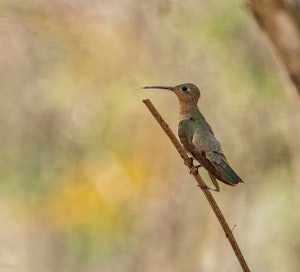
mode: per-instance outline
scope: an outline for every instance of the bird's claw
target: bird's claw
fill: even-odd
[[[199,165],[195,165],[195,166],[197,169],[197,170],[201,167],[203,166],[200,164]]]
[[[193,165],[190,169],[190,174],[194,175],[198,174],[198,169],[202,166],[200,165]]]
[[[194,158],[193,160],[193,158],[189,158],[189,160],[187,161],[185,161],[185,163],[190,169],[190,174],[196,175],[198,173],[198,169],[202,166],[201,164],[197,165],[193,165]]]

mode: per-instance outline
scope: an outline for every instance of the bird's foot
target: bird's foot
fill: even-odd
[[[185,161],[185,163],[190,169],[190,174],[196,175],[197,173],[198,175],[198,169],[202,166],[201,164],[197,165],[193,165],[194,158],[193,160],[193,158],[189,158],[189,160],[187,161]]]
[[[198,169],[202,166],[200,165],[193,165],[190,169],[190,174],[194,175],[198,174]]]
[[[195,166],[197,169],[197,170],[201,167],[203,166],[200,164],[199,165],[195,165]]]

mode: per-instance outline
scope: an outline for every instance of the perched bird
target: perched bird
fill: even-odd
[[[215,186],[215,191],[219,191],[219,187],[217,179],[229,185],[235,186],[239,183],[243,183],[242,179],[238,176],[230,166],[225,156],[220,143],[215,137],[211,127],[207,122],[205,118],[200,111],[197,105],[200,95],[198,87],[190,83],[186,83],[174,87],[162,86],[147,86],[142,88],[147,89],[163,89],[172,91],[178,98],[180,106],[178,133],[181,142],[186,150],[207,170],[212,181]]]

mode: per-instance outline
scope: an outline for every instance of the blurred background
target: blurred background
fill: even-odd
[[[121,1],[65,0],[0,0],[0,87],[0,166],[0,271],[63,271],[144,272],[242,271],[226,238],[206,200],[172,145],[141,101],[149,97],[173,130],[177,132],[178,104],[175,95],[159,90],[140,90],[145,85],[175,85],[190,81],[199,86],[202,94],[199,107],[211,125],[233,167],[246,183],[233,188],[221,183],[221,193],[213,193],[231,227],[236,224],[234,234],[252,271],[300,271],[300,213],[299,209],[300,163],[300,128],[299,99],[285,78],[264,37],[242,0],[215,1],[179,0],[148,1],[128,0]],[[208,175],[201,168],[200,173],[206,181]]]

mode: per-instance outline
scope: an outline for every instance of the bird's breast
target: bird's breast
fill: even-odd
[[[210,128],[205,121],[197,120],[190,118],[188,119],[182,120],[179,122],[178,133],[181,142],[186,149],[191,152],[197,150],[197,152],[217,151],[221,151],[221,147],[219,143],[214,136]]]
[[[185,119],[180,121],[179,123],[178,130],[178,135],[180,139],[181,142],[186,149],[186,150],[191,152],[193,149],[193,139],[195,132],[196,128],[195,127],[194,120],[191,118],[187,119]]]

